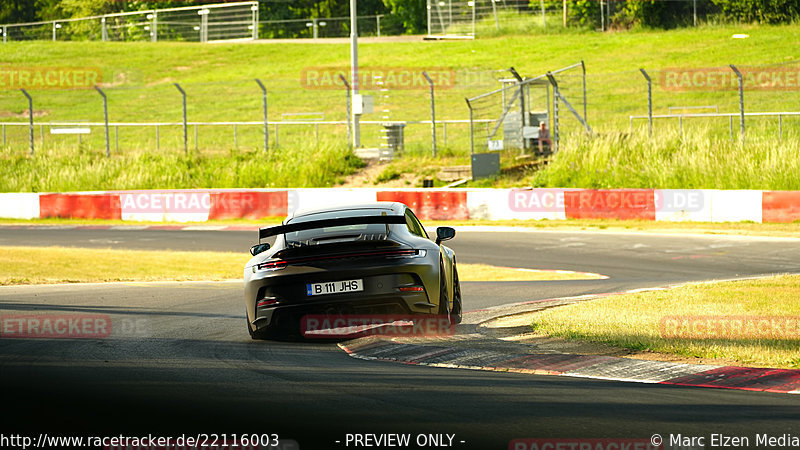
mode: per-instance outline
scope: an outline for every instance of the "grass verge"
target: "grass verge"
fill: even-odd
[[[0,257],[0,285],[22,284],[69,283],[84,282],[190,280],[219,280],[235,278],[241,278],[244,265],[251,255],[244,253],[122,250],[55,247],[4,247]]]
[[[129,152],[109,158],[100,153],[81,150],[41,152],[32,157],[20,155],[0,157],[0,172],[14,175],[0,178],[0,192],[63,192],[93,190],[273,187],[329,187],[342,181],[345,175],[352,173],[365,164],[343,143],[324,142],[318,145],[308,142],[298,145],[275,148],[266,153],[262,150],[217,152],[201,154],[193,151],[186,155],[181,153]]]
[[[532,327],[536,333],[570,339],[584,340],[639,351],[677,355],[684,358],[698,358],[731,360],[743,365],[800,369],[800,303],[796,302],[800,294],[800,275],[788,275],[763,279],[715,283],[693,284],[668,290],[613,296],[544,311],[536,315]],[[754,332],[735,333],[723,328],[715,328],[713,333],[710,328],[699,328],[700,332],[686,336],[669,333],[670,328],[661,321],[676,316],[689,319],[712,316],[784,317],[795,319],[781,322],[784,326],[777,328],[775,334],[767,336]]]
[[[527,177],[524,184],[536,187],[703,189],[755,189],[800,190],[800,160],[796,156],[800,151],[800,141],[794,138],[779,142],[772,138],[750,137],[745,145],[722,138],[714,138],[707,129],[695,134],[681,137],[677,134],[661,134],[653,138],[641,134],[611,133],[567,141],[546,167]]]
[[[130,281],[173,281],[241,279],[244,265],[251,257],[246,253],[124,250],[53,247],[13,247],[3,247],[0,256],[0,285],[95,282]],[[538,271],[490,266],[479,264],[459,264],[460,281],[527,281],[577,279],[590,279],[600,277],[596,274],[562,273],[555,271]]]

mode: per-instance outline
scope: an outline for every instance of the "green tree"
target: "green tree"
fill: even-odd
[[[401,26],[406,33],[413,34],[424,33],[427,29],[427,5],[426,0],[383,0],[384,4],[390,11],[392,15],[387,18],[386,22],[388,26]]]
[[[59,5],[60,0],[2,0],[0,3],[0,23],[19,23],[53,19],[61,17],[61,13]]]
[[[718,5],[726,16],[731,19],[748,22],[773,23],[787,23],[800,18],[800,0],[712,0],[714,4]]]

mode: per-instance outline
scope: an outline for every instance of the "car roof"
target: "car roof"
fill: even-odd
[[[288,216],[286,220],[287,222],[292,219],[302,217],[323,213],[355,211],[360,210],[366,210],[370,209],[388,211],[394,213],[389,215],[399,215],[404,214],[406,205],[400,202],[393,202],[383,201],[378,202],[338,205],[332,207],[312,209],[313,210],[299,210]]]

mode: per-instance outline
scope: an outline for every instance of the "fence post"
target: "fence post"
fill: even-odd
[[[252,25],[253,29],[252,38],[253,40],[257,40],[259,36],[258,28],[259,16],[259,8],[258,4],[251,6],[253,12],[252,19]]]
[[[264,148],[265,152],[268,151],[268,141],[269,137],[268,128],[267,92],[266,88],[263,83],[259,79],[255,79],[256,83],[258,84],[262,91],[262,104],[263,112],[264,134]],[[277,140],[276,143],[277,146]]]
[[[601,31],[604,32],[605,30],[605,20],[603,6],[604,6],[603,1],[604,0],[599,0],[600,10],[601,27]]]
[[[473,121],[474,123],[473,116],[473,109],[469,99],[465,98],[465,100],[468,106],[470,115],[469,121],[470,123],[470,155],[474,155],[474,132]]]
[[[431,10],[432,6],[431,4],[431,0],[426,0],[427,25],[427,35],[431,37]]]
[[[103,98],[104,120],[105,136],[106,152],[106,156],[110,158],[109,126],[108,113],[107,101],[107,97],[105,93],[96,85],[94,87]]]
[[[499,31],[499,24],[495,0],[490,0],[492,6],[496,30]]]
[[[174,86],[178,89],[182,96],[183,125],[183,132],[184,150],[185,154],[188,154],[188,141],[187,118],[187,114],[186,93],[178,83],[174,83]]]
[[[200,33],[200,42],[205,43],[208,39],[208,14],[210,13],[210,9],[205,8],[198,11],[197,14],[201,16]]]
[[[587,94],[586,71],[586,67],[583,60],[581,60],[582,72],[582,81],[583,99],[583,103],[584,121],[588,124],[587,105],[588,101]]]
[[[32,98],[25,89],[20,89],[23,94],[27,97],[29,106],[29,125],[30,147],[30,155],[33,156],[34,154],[34,133],[33,110],[33,102]]]
[[[648,96],[648,111],[649,133],[651,138],[653,134],[653,125],[652,102],[652,82],[650,77],[643,67],[639,69],[647,82]]]
[[[57,39],[57,29],[60,28],[60,24],[59,24],[55,21],[53,21],[52,26],[52,41],[56,41]]]
[[[380,23],[381,15],[379,14],[380,15],[376,15],[376,23],[377,37],[381,37]]]
[[[347,138],[348,146],[352,147],[352,142],[351,138],[352,132],[352,127],[351,118],[352,120],[351,111],[351,104],[350,85],[346,78],[343,74],[339,74],[339,77],[342,81],[346,88],[346,102],[347,124]]]
[[[543,28],[546,27],[546,16],[545,9],[544,0],[540,0],[540,5],[542,16],[542,21],[543,19],[542,25],[543,23]]]
[[[436,157],[436,132],[435,109],[434,88],[434,84],[432,80],[426,72],[426,71],[421,72],[428,82],[430,86],[430,99],[431,121],[432,143],[432,149],[433,157]]]
[[[550,83],[553,87],[553,141],[554,153],[558,151],[559,145],[559,100],[560,94],[557,82],[555,80],[551,73],[547,73],[547,77]]]
[[[520,103],[520,107],[521,129],[523,133],[523,137],[522,141],[524,150],[528,148],[528,140],[524,138],[524,130],[527,124],[526,116],[525,91],[525,86],[523,83],[523,79],[513,67],[510,67],[509,70],[518,82],[519,88]],[[511,102],[513,103],[513,99]]]
[[[745,116],[744,107],[743,84],[743,74],[739,71],[735,65],[731,64],[730,67],[738,77],[739,89],[739,97],[740,117],[741,139],[744,143],[745,135]]]
[[[152,14],[152,19],[151,30],[152,34],[151,39],[152,42],[157,42],[158,40],[158,23],[157,12],[155,9]]]
[[[106,22],[106,18],[104,15],[101,19],[101,38],[102,42],[106,42],[108,40],[108,36]]]

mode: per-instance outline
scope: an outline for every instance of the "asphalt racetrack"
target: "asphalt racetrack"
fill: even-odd
[[[251,341],[245,329],[242,288],[239,282],[195,282],[191,283],[126,283],[0,287],[0,315],[39,314],[105,314],[124,330],[102,339],[0,339],[0,379],[4,408],[2,433],[100,435],[220,433],[277,434],[282,438],[296,441],[301,449],[360,448],[347,441],[348,433],[399,433],[453,435],[452,448],[505,449],[514,438],[642,438],[679,433],[686,436],[780,434],[800,434],[800,395],[643,384],[589,379],[426,367],[353,359],[332,342]],[[542,269],[562,269],[600,273],[610,277],[604,280],[534,282],[462,282],[465,311],[529,300],[618,291],[700,280],[740,278],[767,274],[800,272],[800,240],[736,237],[543,231],[518,233],[462,231],[448,244],[456,251],[459,262]],[[53,245],[108,248],[246,251],[255,240],[255,232],[1,227],[0,245]]]

